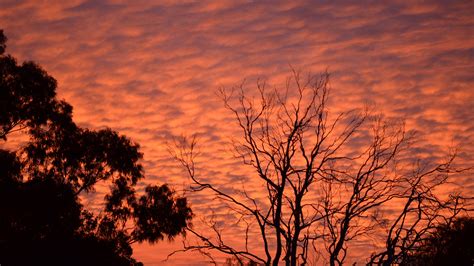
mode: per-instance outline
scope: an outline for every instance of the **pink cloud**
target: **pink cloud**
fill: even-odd
[[[371,2],[347,5],[332,2],[316,3],[312,1],[244,1],[237,3],[233,1],[188,1],[177,4],[172,1],[158,5],[143,2],[111,1],[98,4],[94,1],[57,2],[9,1],[0,4],[0,23],[9,38],[8,51],[21,60],[36,60],[59,81],[59,95],[74,105],[74,118],[82,125],[94,128],[108,126],[129,136],[142,145],[149,182],[169,182],[179,187],[188,182],[180,169],[167,152],[166,142],[183,133],[199,133],[202,137],[202,175],[223,186],[227,186],[250,176],[245,170],[233,171],[241,164],[232,158],[227,144],[230,138],[240,136],[231,114],[225,111],[222,103],[215,93],[218,87],[239,84],[245,77],[250,90],[257,77],[265,77],[273,84],[280,85],[289,71],[289,65],[319,71],[328,67],[333,74],[332,110],[338,111],[350,107],[360,107],[367,103],[374,105],[388,117],[403,117],[409,127],[425,134],[422,144],[428,153],[439,153],[448,142],[462,145],[462,164],[474,162],[474,79],[472,73],[474,66],[474,5],[471,1],[437,2],[408,5],[403,1],[393,3]],[[146,263],[160,263],[177,244],[162,243],[156,246],[136,246],[136,255]],[[193,194],[193,207],[204,215],[209,213],[203,198]],[[467,192],[473,194],[474,182],[465,177],[459,177]],[[169,264],[188,261],[186,256],[178,256]],[[258,187],[249,186],[249,190],[258,192]],[[196,256],[196,265],[204,261]]]

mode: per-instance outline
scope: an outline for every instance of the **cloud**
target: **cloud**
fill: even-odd
[[[226,145],[231,137],[241,136],[231,114],[225,111],[222,102],[215,94],[217,87],[237,85],[246,77],[249,90],[257,77],[264,77],[272,84],[281,85],[291,66],[319,72],[327,68],[332,74],[332,110],[337,111],[370,103],[388,117],[400,117],[407,120],[407,125],[425,135],[423,144],[430,153],[445,152],[446,142],[462,146],[462,163],[466,164],[474,160],[474,79],[472,73],[474,66],[474,4],[470,1],[437,1],[418,3],[371,1],[349,3],[322,1],[183,1],[179,3],[172,1],[153,4],[148,1],[31,1],[3,1],[0,5],[0,22],[9,39],[7,50],[21,60],[35,60],[59,81],[58,94],[74,105],[74,118],[82,125],[94,128],[108,126],[129,136],[142,145],[149,182],[169,182],[179,186],[188,181],[167,152],[166,142],[179,135],[197,133],[203,136],[201,174],[222,186],[237,183],[241,177],[250,178],[244,170],[233,171],[241,165],[233,159]],[[136,253],[146,262],[158,262],[167,255],[164,243],[159,247],[140,246]],[[469,193],[473,192],[474,183],[466,177],[460,177]],[[207,202],[193,195],[195,209],[201,209]]]

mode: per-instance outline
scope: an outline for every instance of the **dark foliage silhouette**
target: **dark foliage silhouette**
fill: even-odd
[[[2,88],[0,92],[0,138],[6,139],[7,134],[14,131],[41,125],[46,123],[49,117],[55,113],[59,113],[59,108],[71,109],[67,103],[58,101],[55,98],[56,80],[50,76],[39,66],[33,62],[28,62],[18,65],[15,58],[8,54],[4,55],[6,38],[1,30],[0,35],[0,87]]]
[[[474,260],[474,219],[469,217],[461,217],[447,223],[438,225],[433,233],[418,245],[416,251],[411,254],[409,254],[401,261],[400,265],[464,265],[469,266],[473,264]]]
[[[148,185],[142,194],[135,190],[138,181],[145,177],[140,161],[142,157],[138,144],[110,129],[92,130],[79,127],[72,121],[72,105],[56,99],[56,81],[34,62],[26,62],[19,65],[11,55],[4,55],[6,38],[0,30],[0,141],[6,141],[11,133],[18,131],[27,133],[29,141],[15,152],[0,149],[0,261],[1,265],[123,265],[138,264],[132,256],[131,243],[147,241],[153,243],[164,238],[172,239],[179,234],[184,234],[184,228],[190,225],[192,214],[185,197],[180,197],[166,185]],[[111,191],[104,196],[104,210],[88,211],[81,203],[80,197],[93,192],[98,181],[109,182]]]

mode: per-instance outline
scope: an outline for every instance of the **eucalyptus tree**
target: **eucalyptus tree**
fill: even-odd
[[[137,263],[132,256],[131,243],[140,242],[154,243],[165,238],[171,239],[185,233],[184,229],[191,224],[192,213],[186,198],[178,195],[167,185],[148,185],[142,190],[137,190],[137,183],[145,177],[141,162],[143,155],[138,144],[111,129],[93,130],[78,126],[72,119],[72,106],[56,97],[57,81],[35,62],[17,63],[14,57],[5,53],[6,38],[0,30],[0,142],[6,143],[13,132],[24,132],[28,141],[14,150],[0,149],[0,255],[3,263],[17,265],[31,264],[76,265],[92,264],[99,265],[128,265]],[[100,181],[110,186],[102,202],[95,202],[103,209],[89,210],[83,205],[81,198],[89,197]]]

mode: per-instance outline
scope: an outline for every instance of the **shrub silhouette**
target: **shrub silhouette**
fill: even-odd
[[[401,265],[471,265],[474,261],[474,219],[470,217],[461,217],[447,223],[438,225],[435,231],[417,247],[417,251],[405,258]]]

